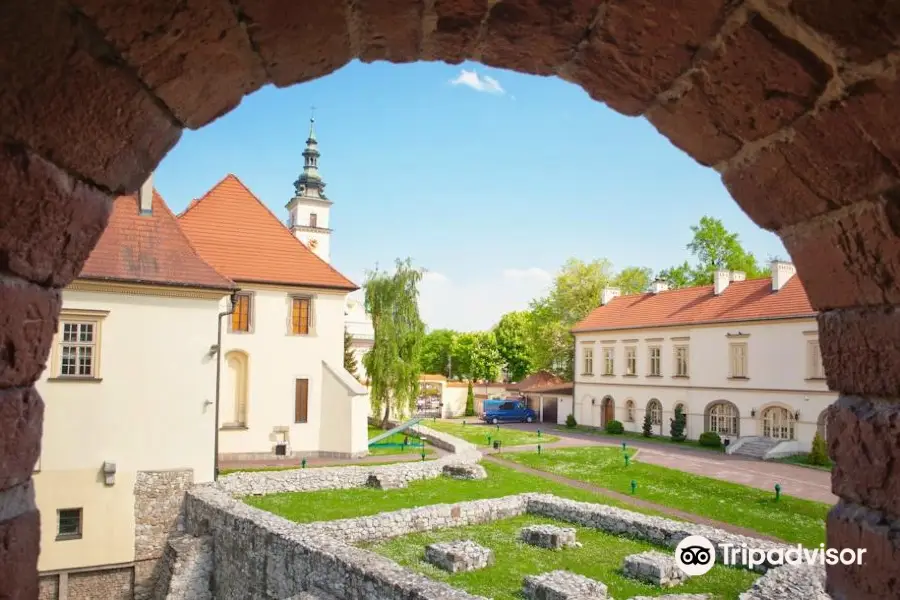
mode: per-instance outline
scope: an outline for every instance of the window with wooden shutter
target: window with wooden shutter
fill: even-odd
[[[296,379],[295,384],[295,423],[306,423],[308,419],[308,407],[309,385],[309,379]]]
[[[305,335],[310,333],[311,325],[311,299],[303,297],[292,298],[291,321],[291,332],[296,335]]]
[[[239,294],[232,315],[231,332],[250,332],[251,296],[248,294]]]
[[[747,343],[732,343],[730,347],[731,377],[743,379],[748,377],[747,356]]]

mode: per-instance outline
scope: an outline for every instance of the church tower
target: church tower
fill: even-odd
[[[318,172],[318,160],[320,155],[315,132],[315,119],[311,117],[309,134],[303,154],[304,160],[303,171],[294,184],[296,195],[285,205],[289,212],[288,227],[295,236],[323,260],[330,263],[330,210],[332,203],[326,196],[324,191],[325,185]]]

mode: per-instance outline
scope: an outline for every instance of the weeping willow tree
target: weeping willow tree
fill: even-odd
[[[374,416],[383,412],[382,427],[386,427],[393,409],[397,412],[414,408],[419,393],[420,355],[425,328],[418,311],[418,284],[422,277],[422,271],[412,267],[410,258],[403,261],[398,259],[393,273],[376,270],[367,274],[365,285],[365,310],[371,317],[374,329],[374,343],[369,352],[362,358],[370,383],[370,399]]]

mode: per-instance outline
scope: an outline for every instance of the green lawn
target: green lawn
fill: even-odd
[[[783,495],[778,503],[774,499],[774,493],[636,461],[625,467],[621,449],[597,447],[548,450],[540,455],[536,452],[511,453],[503,456],[508,460],[613,490],[629,493],[632,479],[637,483],[637,496],[645,500],[750,529],[788,541],[813,546],[825,541],[825,519],[830,505]]]
[[[695,440],[686,440],[682,442],[675,442],[670,439],[672,438],[655,435],[649,438],[645,437],[640,432],[631,432],[627,431],[622,434],[608,434],[602,429],[580,425],[576,425],[575,431],[583,433],[588,433],[612,442],[619,444],[623,441],[628,442],[635,441],[662,444],[677,447],[692,449],[697,449],[711,452],[720,453],[724,453],[724,447],[715,448],[701,445]],[[557,425],[556,429],[560,431],[573,431],[563,425]]]
[[[300,523],[365,516],[407,508],[506,496],[527,492],[549,493],[574,500],[608,504],[647,514],[659,514],[649,510],[633,507],[601,495],[548,481],[542,478],[490,463],[483,463],[489,478],[478,481],[468,481],[443,478],[411,482],[407,488],[382,491],[370,488],[357,488],[345,490],[328,490],[305,493],[288,493],[245,497],[244,501],[248,504]]]
[[[807,462],[807,458],[808,454],[804,453],[781,458],[775,460],[779,462],[820,470],[831,472],[833,465],[829,458],[828,465],[812,465]]]
[[[693,578],[676,589],[665,590],[626,578],[619,571],[625,556],[655,548],[648,543],[608,534],[594,529],[577,527],[577,538],[584,546],[556,551],[537,548],[517,541],[518,531],[522,526],[543,523],[559,523],[549,519],[528,515],[485,524],[409,535],[367,546],[372,550],[433,579],[442,581],[473,594],[501,600],[520,600],[523,577],[559,569],[566,569],[603,582],[607,585],[611,597],[622,598],[670,593],[715,593],[715,598],[733,600],[750,587],[758,575],[745,571],[719,565],[705,575]],[[493,566],[474,572],[450,574],[424,562],[424,549],[429,543],[470,539],[494,551],[496,561]]]
[[[420,454],[422,449],[420,439],[411,435],[408,437],[409,445],[404,447],[381,447],[369,448],[369,455],[376,456],[385,456],[412,453],[415,454]],[[406,433],[396,433],[381,441],[383,443],[402,444],[407,437]],[[368,438],[371,439],[378,435],[382,434],[385,430],[368,425]],[[429,444],[426,443],[426,455],[431,457],[434,453]]]
[[[540,437],[534,432],[505,428],[501,423],[499,431],[496,426],[483,423],[476,417],[469,417],[465,426],[461,421],[426,420],[421,423],[429,428],[452,435],[482,447],[492,445],[493,441],[499,440],[502,447],[525,445],[535,445],[539,443],[549,443],[558,441],[559,437],[542,433]],[[490,442],[488,442],[488,436],[492,437]]]

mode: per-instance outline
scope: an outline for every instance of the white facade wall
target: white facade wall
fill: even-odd
[[[353,404],[357,395],[339,386],[325,387],[324,363],[343,371],[343,330],[346,293],[271,286],[240,284],[243,292],[252,294],[249,332],[231,332],[229,325],[231,317],[226,317],[223,326],[223,354],[219,452],[223,455],[272,454],[277,442],[288,442],[289,453],[306,454],[323,452],[323,436],[328,436],[322,412],[324,406],[343,412],[347,407],[341,404]],[[310,334],[298,335],[291,334],[291,304],[294,296],[312,297]],[[307,422],[295,423],[295,389],[297,379],[309,380]],[[238,407],[241,361],[231,361],[236,356],[246,361],[246,419],[241,425]],[[345,452],[349,453],[362,442],[353,439]],[[365,429],[355,434],[366,440]],[[225,310],[227,300],[223,300],[219,309]]]
[[[171,297],[172,289],[145,293],[135,294],[64,290],[61,323],[76,321],[97,323],[94,378],[60,379],[60,334],[56,337],[47,368],[36,385],[45,403],[42,449],[34,478],[37,504],[41,512],[41,553],[38,567],[42,571],[133,562],[135,555],[135,480],[138,471],[193,470],[195,482],[209,482],[213,476],[215,364],[208,352],[216,340],[216,321],[220,303],[216,292],[197,292],[195,297]],[[57,541],[57,509],[82,508],[82,537]],[[115,482],[106,486],[102,473],[104,462],[116,463]]]
[[[706,411],[713,402],[722,401],[732,402],[740,412],[739,436],[763,436],[763,416],[766,407],[780,406],[800,415],[794,425],[794,436],[803,449],[808,449],[819,424],[822,413],[837,397],[837,393],[829,391],[813,348],[818,343],[818,327],[814,318],[808,318],[679,327],[667,327],[584,333],[576,334],[575,416],[579,424],[600,427],[604,425],[603,398],[611,395],[615,406],[614,415],[629,431],[641,431],[645,412],[651,399],[658,399],[662,406],[662,422],[655,429],[656,434],[667,435],[676,404],[684,403],[687,416],[687,435],[694,440],[707,428]],[[747,344],[746,379],[731,378],[730,346],[733,342]],[[688,346],[688,377],[676,377],[675,346]],[[661,346],[661,376],[650,376],[650,346]],[[627,346],[636,347],[637,370],[634,376],[625,376]],[[613,348],[614,375],[604,375],[604,348]],[[584,373],[586,348],[593,348],[593,374]],[[629,400],[634,402],[634,419],[629,421],[626,407]],[[559,417],[564,421],[569,409]]]
[[[289,224],[293,234],[317,255],[326,262],[330,262],[330,246],[331,242],[330,221],[331,202],[306,198],[294,198],[294,203],[289,210]],[[316,230],[308,229],[315,226]],[[310,243],[315,240],[315,244]]]

